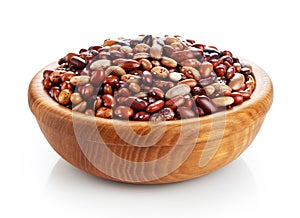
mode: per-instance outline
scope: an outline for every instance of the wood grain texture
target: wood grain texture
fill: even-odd
[[[31,111],[35,116],[42,131],[49,143],[60,156],[73,165],[91,174],[107,179],[124,182],[142,184],[152,184],[177,182],[195,178],[219,169],[237,158],[250,144],[257,134],[272,103],[273,95],[272,82],[266,73],[258,66],[251,62],[256,80],[256,88],[251,98],[240,105],[226,111],[203,117],[176,121],[170,121],[153,125],[148,122],[112,120],[88,116],[80,113],[74,112],[58,104],[49,97],[42,85],[42,70],[36,74],[29,85],[28,100]],[[46,67],[52,68],[56,65],[52,64]]]

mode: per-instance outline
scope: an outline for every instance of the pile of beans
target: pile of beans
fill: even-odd
[[[216,47],[200,44],[190,39],[185,39],[180,36],[153,37],[152,35],[142,35],[134,39],[121,38],[105,40],[103,44],[98,46],[92,46],[88,49],[82,49],[77,53],[69,53],[58,61],[58,67],[54,69],[47,69],[43,71],[43,85],[51,97],[60,104],[72,110],[103,118],[129,119],[139,121],[177,120],[202,116],[228,109],[235,105],[239,105],[250,98],[255,86],[255,81],[250,64],[242,62],[229,51],[225,50],[220,51]]]

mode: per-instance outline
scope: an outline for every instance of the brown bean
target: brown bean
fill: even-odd
[[[147,59],[142,59],[139,61],[142,68],[143,69],[148,71],[151,70],[152,66],[152,63]]]
[[[182,51],[184,49],[184,45],[180,42],[177,41],[170,44],[170,46],[176,51]]]
[[[146,111],[146,112],[150,113],[154,113],[158,111],[163,108],[165,102],[162,100],[157,100],[157,101],[147,106]]]
[[[132,59],[137,60],[143,59],[147,59],[151,56],[150,55],[149,53],[141,52],[139,53],[137,53],[133,55]]]
[[[49,78],[51,73],[55,72],[54,71],[54,70],[47,69],[43,71],[43,76],[44,80],[45,78]]]
[[[186,119],[196,117],[196,116],[195,112],[191,109],[186,107],[179,107],[177,110],[177,116],[181,118],[182,119]]]
[[[86,67],[86,63],[85,60],[77,56],[73,56],[70,60],[70,65],[76,67],[76,69],[84,69]]]
[[[200,66],[200,62],[196,59],[187,59],[181,62],[182,67],[183,66],[189,66],[195,68],[199,66]]]
[[[64,81],[66,82],[63,82],[61,86],[61,90],[68,89],[71,91],[69,92],[73,92],[73,88],[69,81]]]
[[[226,73],[226,77],[227,79],[231,79],[234,75],[236,71],[235,67],[233,66],[232,66],[228,68]]]
[[[194,88],[197,84],[197,81],[194,79],[184,79],[186,80],[182,80],[177,83],[180,84],[185,84],[192,88],[193,86]]]
[[[110,52],[110,56],[114,59],[119,58],[125,58],[126,56],[127,55],[119,51],[114,50]]]
[[[87,84],[90,80],[90,76],[87,76],[84,75],[80,76],[75,76],[70,79],[70,83],[74,86],[83,85]]]
[[[150,46],[144,43],[139,43],[141,44],[137,44],[134,48],[134,52],[136,53],[147,52],[145,53],[149,52],[150,48]]]
[[[68,53],[64,58],[65,62],[69,63],[72,57],[76,56],[79,57],[79,55],[75,53]]]
[[[70,99],[71,93],[69,89],[65,89],[61,91],[58,97],[58,102],[61,104],[65,105],[69,103],[70,101]]]
[[[210,76],[213,70],[213,65],[209,62],[206,61],[204,62],[200,65],[199,70],[201,77],[206,78]]]
[[[249,99],[251,96],[251,92],[245,91],[239,91],[240,95],[241,93],[243,97],[243,99]]]
[[[164,99],[164,95],[165,95],[163,90],[160,90],[162,89],[156,87],[152,87],[148,92],[149,96],[153,97],[157,99]]]
[[[69,71],[67,72],[66,72],[62,74],[61,75],[61,82],[63,82],[70,81],[70,80],[73,76],[77,76],[76,75],[74,72],[70,71]]]
[[[122,119],[127,119],[133,116],[134,115],[134,111],[129,107],[125,106],[119,106],[114,109],[114,113],[115,117]]]
[[[182,96],[177,96],[165,102],[165,107],[171,108],[172,109],[176,109],[176,108],[181,106],[185,104],[185,98]]]
[[[185,101],[184,106],[188,108],[193,108],[193,107],[195,104],[192,98],[185,98]]]
[[[124,100],[122,104],[130,107],[134,109],[135,110],[145,110],[147,108],[148,104],[147,102],[139,98],[135,97],[128,97],[125,99]]]
[[[102,106],[102,100],[100,96],[96,96],[96,97],[93,103],[93,109],[96,110]]]
[[[194,56],[192,52],[187,50],[183,50],[185,51],[176,51],[171,54],[171,58],[177,61],[178,62],[180,62],[187,59],[191,59],[195,57]]]
[[[234,63],[233,65],[235,68],[236,72],[238,72],[238,74],[241,70],[241,64],[239,63]]]
[[[169,75],[170,74],[167,68],[161,66],[157,66],[153,68],[152,67],[151,71],[153,74],[159,78],[167,78]]]
[[[206,114],[210,114],[218,111],[216,106],[207,96],[201,95],[202,96],[198,96],[198,98],[196,100],[197,105],[202,108],[205,112]]]
[[[243,103],[243,101],[244,99],[242,94],[238,92],[233,92],[231,95],[232,98],[233,96],[234,102],[235,105],[239,105],[239,104]]]
[[[147,85],[151,85],[153,81],[153,79],[152,74],[148,71],[144,71],[142,74],[142,79],[143,83]]]
[[[130,91],[131,91],[135,93],[136,93],[140,92],[141,88],[137,83],[130,83],[128,87]]]
[[[49,76],[51,82],[53,83],[57,83],[61,82],[61,79],[62,71],[53,71]]]
[[[45,78],[43,81],[43,85],[45,89],[50,89],[52,87],[52,83],[49,77]]]
[[[98,117],[103,118],[112,118],[112,109],[110,108],[105,107],[101,107],[99,108],[98,108],[95,115]]]
[[[111,74],[113,75],[120,76],[125,75],[126,73],[126,71],[122,68],[118,66],[112,66],[108,67],[105,71],[105,75],[107,76]]]
[[[174,83],[170,81],[159,80],[155,80],[154,85],[155,86],[163,90],[166,90],[171,88],[174,87]]]
[[[106,59],[102,59],[94,61],[90,64],[89,68],[92,70],[96,70],[102,68],[106,68],[110,66],[111,66],[111,61]]]
[[[102,69],[98,69],[100,70],[96,70],[91,73],[90,82],[93,84],[97,84],[102,83],[105,79],[106,75],[105,77],[105,71]]]
[[[122,46],[121,48],[120,46],[120,51],[126,54],[128,53],[132,53],[133,49],[129,46]]]
[[[104,106],[109,108],[114,107],[116,103],[115,99],[112,95],[108,94],[104,94],[102,97],[103,104]]]
[[[108,94],[112,95],[113,94],[113,90],[111,85],[107,84],[105,84],[103,88],[103,92],[104,94]]]
[[[107,76],[107,77],[104,82],[106,84],[110,84],[108,85],[115,86],[119,81],[119,77],[114,75],[111,75]]]
[[[84,85],[80,91],[81,96],[86,99],[92,96],[94,91],[94,87],[90,84],[85,84],[87,85]]]
[[[215,73],[216,71],[217,76],[221,77],[225,75],[227,67],[223,64],[222,64],[218,65],[218,66],[214,68]]]
[[[122,62],[118,65],[121,67],[126,70],[132,70],[137,68],[140,67],[140,63],[138,61],[134,60],[127,60]]]
[[[190,93],[191,89],[188,85],[184,84],[179,84],[175,86],[170,89],[166,92],[165,96],[167,99],[171,99],[176,96],[184,96]]]
[[[134,120],[139,121],[148,121],[150,118],[150,114],[143,111],[139,111],[135,113],[133,117]]]
[[[175,116],[175,115],[174,111],[170,108],[164,108],[162,109],[158,112],[153,114],[150,119],[152,121],[160,121],[173,120]]]
[[[118,96],[123,97],[129,97],[130,95],[130,91],[128,89],[124,87],[125,88],[120,88],[117,93]]]
[[[166,56],[170,57],[175,51],[170,45],[166,45],[164,46],[163,47],[163,51]]]
[[[165,66],[170,68],[174,68],[177,67],[177,63],[174,59],[167,57],[162,57],[161,62],[161,64]]]
[[[201,107],[197,107],[197,109],[199,117],[206,115],[205,114],[205,113]]]
[[[160,60],[162,57],[163,50],[162,46],[158,45],[154,45],[154,46],[150,48],[150,52],[151,58],[158,60]]]

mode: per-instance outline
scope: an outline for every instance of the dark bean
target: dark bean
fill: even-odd
[[[158,111],[163,108],[165,102],[163,100],[159,100],[147,106],[146,111],[146,112],[150,113],[154,113]]]
[[[73,88],[69,81],[64,81],[66,82],[63,82],[61,86],[61,90],[67,89],[71,91],[72,93],[73,89]]]
[[[119,64],[118,65],[124,69],[127,70],[133,70],[139,67],[140,67],[140,63],[138,61],[134,60],[126,60],[124,61]]]
[[[114,114],[117,118],[126,119],[127,119],[133,116],[134,115],[134,111],[129,107],[125,106],[119,106],[114,109]]]
[[[240,73],[245,74],[243,75],[247,75],[251,74],[251,69],[247,67],[243,67],[242,69],[241,67]]]
[[[134,109],[135,110],[145,110],[147,108],[148,104],[145,100],[135,97],[131,97],[133,96],[125,98],[122,104],[130,107]]]
[[[142,79],[143,83],[147,85],[151,85],[153,80],[152,73],[151,73],[148,71],[144,71],[142,74]]]
[[[113,94],[113,90],[111,85],[107,84],[105,84],[103,88],[103,92],[104,94],[108,94],[112,95]]]
[[[206,115],[205,114],[205,113],[201,107],[197,107],[197,109],[199,117]]]
[[[196,117],[196,116],[195,112],[191,109],[186,107],[179,107],[177,110],[176,114],[178,114],[176,115],[182,119],[186,119]]]
[[[116,103],[115,99],[112,95],[108,94],[104,94],[102,97],[103,104],[104,106],[109,108],[114,107]]]
[[[240,73],[239,72],[241,71],[241,67],[242,68],[240,63],[234,63],[233,65],[235,68],[236,72]]]
[[[55,87],[51,87],[48,93],[49,93],[49,95],[53,98],[56,96],[54,95],[58,95],[56,93],[60,94],[59,93],[60,91],[60,87],[54,86]]]
[[[86,63],[85,60],[79,57],[75,56],[73,56],[70,60],[70,65],[74,66],[76,69],[82,69],[86,67]]]
[[[236,71],[234,66],[232,66],[228,68],[226,74],[226,79],[231,79],[234,75]]]
[[[211,77],[207,77],[209,78],[200,79],[198,83],[198,84],[202,86],[202,87],[207,86],[213,83],[214,81],[215,80]]]
[[[104,69],[98,69],[100,70],[96,70],[91,73],[90,82],[93,84],[97,84],[102,83],[105,79],[106,75],[105,77],[105,73]]]
[[[171,120],[173,119],[175,115],[174,111],[170,108],[165,108],[161,109],[158,113],[166,120]]]
[[[61,82],[61,76],[62,72],[60,71],[53,71],[49,76],[51,82],[53,83],[57,83]]]
[[[129,41],[131,47],[134,48],[137,44],[141,43],[142,39],[140,38],[136,39],[131,39],[130,42]]]
[[[92,96],[94,91],[94,87],[90,84],[85,84],[87,85],[82,86],[82,89],[81,87],[80,93],[82,97],[87,99],[88,98]]]
[[[133,117],[134,120],[139,121],[148,121],[150,118],[150,114],[143,111],[139,111],[135,113]]]
[[[44,80],[45,78],[49,78],[51,73],[53,73],[53,70],[44,70],[43,72],[43,76]]]
[[[164,95],[165,95],[164,91],[159,88],[156,87],[152,87],[148,92],[149,96],[153,97],[157,99],[164,99]]]
[[[192,94],[195,95],[199,95],[203,93],[203,89],[201,87],[197,86],[196,86],[192,88]]]
[[[251,93],[246,91],[239,91],[240,95],[241,93],[243,97],[243,99],[249,99],[251,95]]]
[[[233,60],[231,56],[227,55],[223,56],[222,55],[221,60],[223,60],[225,62],[226,61],[230,64],[232,65],[233,64]]]
[[[77,76],[76,75],[74,72],[70,71],[66,72],[62,74],[61,75],[61,82],[65,82],[70,80],[73,76]]]
[[[219,77],[221,77],[225,75],[227,67],[223,64],[222,64],[218,65],[218,66],[214,68],[214,70]]]
[[[167,101],[166,100],[165,107],[167,107],[172,109],[176,109],[176,108],[181,106],[185,104],[185,98],[182,96],[177,96],[173,98]]]
[[[202,108],[205,112],[206,114],[210,114],[216,112],[217,112],[217,107],[215,105],[207,96],[202,95],[200,96],[196,99],[196,101],[197,105]]]
[[[177,61],[177,62],[181,62],[187,59],[191,59],[195,57],[194,56],[192,52],[187,50],[182,50],[184,51],[177,51],[172,53],[171,58]]]

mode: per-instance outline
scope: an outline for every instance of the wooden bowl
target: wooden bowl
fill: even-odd
[[[35,116],[42,131],[49,143],[60,156],[73,165],[91,174],[111,180],[129,183],[148,184],[170,183],[192,179],[219,169],[237,158],[250,144],[257,134],[272,103],[273,95],[272,82],[266,73],[258,66],[251,62],[256,80],[256,88],[249,100],[224,112],[220,112],[199,118],[163,122],[154,124],[146,121],[130,121],[114,120],[94,117],[69,110],[52,100],[44,89],[42,83],[42,70],[35,75],[30,84],[28,92],[28,98],[30,109]],[[50,64],[47,68],[56,66],[54,64]]]

